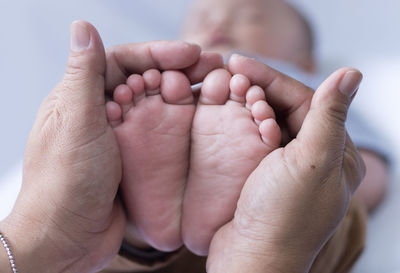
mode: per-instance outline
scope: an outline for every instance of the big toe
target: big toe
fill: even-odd
[[[160,89],[163,99],[166,103],[182,105],[187,104],[192,104],[194,100],[189,79],[182,72],[176,71],[166,71],[162,73],[161,78]]]
[[[229,97],[230,89],[230,80],[232,76],[227,70],[223,69],[216,69],[208,74],[204,80],[201,90],[201,94],[199,100],[199,102],[203,104],[214,105],[221,105],[225,104]]]

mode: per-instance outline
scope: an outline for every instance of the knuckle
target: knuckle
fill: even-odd
[[[64,79],[68,81],[76,82],[77,81],[81,81],[85,79],[86,77],[86,71],[80,66],[76,63],[72,61],[70,61],[66,67]]]
[[[331,122],[335,123],[344,124],[346,120],[348,106],[346,102],[338,102],[334,104],[332,104],[329,108],[329,113],[327,116],[328,121]]]

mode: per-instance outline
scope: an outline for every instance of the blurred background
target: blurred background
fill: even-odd
[[[84,19],[94,24],[100,32],[106,47],[117,44],[164,39],[178,39],[180,27],[186,10],[190,4],[190,0],[128,0],[108,1],[104,0],[66,1],[38,0],[34,1],[22,0],[10,1],[0,0],[0,93],[3,100],[0,105],[0,123],[2,128],[0,138],[0,220],[8,214],[17,195],[21,179],[21,162],[26,141],[40,103],[62,77],[69,50],[69,25],[73,20]],[[398,32],[400,24],[400,2],[396,0],[374,1],[352,0],[321,1],[309,0],[289,0],[308,17],[314,28],[317,46],[316,53],[321,73],[328,74],[341,66],[351,66],[359,68],[364,74],[364,80],[353,106],[361,112],[369,122],[371,126],[382,133],[389,148],[393,153],[392,173],[388,195],[384,203],[372,216],[370,223],[367,248],[353,272],[400,272],[400,222],[397,218],[400,205],[400,187],[396,184],[400,176],[400,139],[400,125],[397,119],[400,115],[400,89],[400,36]]]

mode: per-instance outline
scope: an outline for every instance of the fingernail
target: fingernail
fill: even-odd
[[[199,44],[195,43],[188,43],[189,45],[201,48]]]
[[[184,41],[182,42],[189,46],[198,48],[198,50],[202,53],[203,53],[202,50],[201,46],[199,44],[187,42]]]
[[[71,41],[70,46],[72,51],[77,52],[79,52],[89,48],[90,42],[90,34],[86,27],[81,23],[78,21],[76,21],[72,23],[71,28]]]
[[[339,87],[340,92],[349,97],[351,97],[357,89],[358,89],[363,77],[361,73],[359,71],[353,70],[347,72],[342,79],[340,84]]]
[[[239,58],[243,59],[247,58],[242,55],[235,53],[231,55],[231,58],[238,58],[241,59]]]
[[[245,56],[235,53],[230,57],[240,58],[238,59],[247,60],[256,60],[256,58],[252,57]]]

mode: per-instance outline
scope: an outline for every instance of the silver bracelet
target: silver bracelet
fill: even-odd
[[[16,267],[14,258],[10,248],[5,238],[1,232],[0,233],[0,240],[2,243],[6,251],[7,255],[8,256],[11,267],[13,273],[18,273],[18,271]]]

